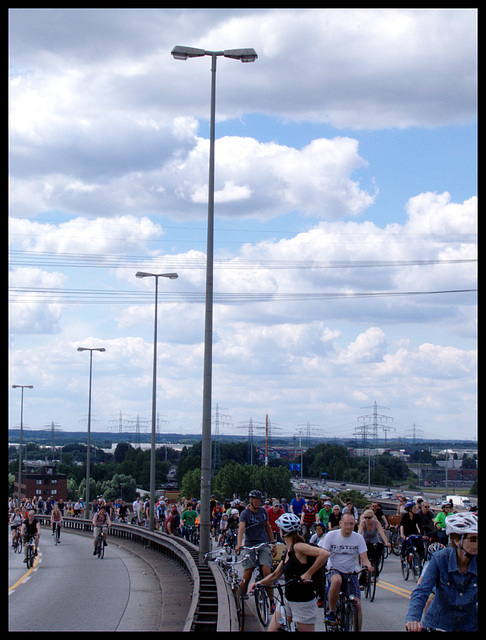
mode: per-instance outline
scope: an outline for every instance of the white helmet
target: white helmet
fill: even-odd
[[[284,513],[275,521],[277,525],[284,533],[299,532],[301,528],[301,522],[299,517],[294,514],[288,513]]]
[[[452,514],[446,518],[445,522],[446,526],[446,534],[449,535],[452,533],[462,535],[478,532],[478,519],[477,515],[469,512]]]

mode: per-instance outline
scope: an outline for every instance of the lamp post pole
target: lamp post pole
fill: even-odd
[[[93,351],[106,352],[106,348],[94,348],[78,347],[77,352],[89,351],[90,355],[89,383],[88,406],[88,421],[87,444],[86,476],[86,486],[85,509],[85,517],[89,519],[90,515],[90,442],[91,420],[91,400],[92,378],[92,365]]]
[[[200,500],[201,500],[199,558],[201,565],[204,561],[204,555],[210,551],[210,497],[211,475],[211,419],[212,397],[212,357],[213,325],[213,264],[214,242],[214,185],[215,163],[215,103],[216,65],[217,57],[221,56],[236,59],[246,63],[255,61],[258,57],[254,49],[239,49],[219,51],[208,51],[191,47],[175,46],[171,53],[176,60],[185,60],[189,58],[207,56],[211,56],[211,93],[210,116],[210,137],[208,199],[207,255],[206,276],[205,321],[204,357],[201,464],[201,477]]]
[[[21,487],[22,465],[22,451],[23,429],[23,396],[25,388],[32,389],[34,388],[33,385],[12,385],[12,388],[21,388],[21,407],[20,426],[19,449],[19,456],[18,479],[18,505],[20,508],[21,494]]]
[[[150,483],[150,499],[149,522],[149,530],[153,531],[155,527],[155,458],[156,436],[156,391],[157,369],[157,320],[158,298],[158,278],[163,277],[173,279],[179,278],[177,273],[158,274],[143,272],[136,272],[136,278],[154,277],[155,281],[155,301],[154,324],[153,371],[152,398],[152,414],[151,437]]]

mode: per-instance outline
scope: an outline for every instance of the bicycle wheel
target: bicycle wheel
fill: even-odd
[[[377,577],[378,577],[377,567],[375,565],[375,569],[372,574],[368,574],[369,594],[369,598],[370,602],[373,602],[375,596],[376,588]]]
[[[238,585],[233,588],[233,594],[235,601],[236,610],[238,623],[238,631],[243,633],[244,628],[245,616],[244,603],[243,596],[241,591],[241,587]]]
[[[351,600],[346,603],[345,612],[345,620],[344,631],[349,632],[359,632],[359,623],[357,603]]]
[[[27,549],[27,568],[31,568],[33,566],[34,562],[34,550],[32,546],[33,545],[29,545]]]
[[[402,576],[404,580],[408,580],[409,575],[410,567],[408,560],[408,556],[402,556],[401,559],[401,566]]]
[[[392,551],[394,555],[399,556],[400,552],[400,539],[397,531],[395,529],[391,534],[390,538],[391,550]]]
[[[254,593],[255,603],[258,617],[261,623],[265,627],[267,627],[269,622],[270,602],[268,594],[265,588],[257,588]]]
[[[97,545],[97,555],[99,559],[103,559],[104,555],[104,544],[103,537],[102,533],[100,533]]]
[[[420,555],[417,551],[413,553],[411,564],[412,562],[412,569],[413,577],[415,582],[418,582],[419,579],[421,574],[422,563]]]

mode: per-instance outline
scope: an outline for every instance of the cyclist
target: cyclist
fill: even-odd
[[[411,543],[410,536],[421,536],[419,525],[418,517],[414,510],[416,506],[414,501],[410,501],[405,504],[405,512],[402,516],[400,523],[400,536],[402,540],[401,551],[401,556],[404,557],[409,549]],[[423,543],[421,538],[416,538],[415,541],[416,548],[422,559],[424,556],[424,552]]]
[[[358,529],[358,533],[362,535],[366,543],[368,552],[368,557],[376,569],[377,564],[381,557],[384,546],[389,547],[390,545],[382,526],[375,515],[372,509],[368,509],[363,512]]]
[[[242,595],[246,595],[249,580],[255,566],[261,565],[264,578],[272,572],[273,561],[272,559],[276,554],[275,539],[270,525],[267,511],[262,505],[262,495],[260,491],[256,490],[252,490],[249,494],[249,504],[240,514],[237,541],[235,550],[238,554],[243,544],[243,536],[245,536],[245,546],[250,547],[257,546],[264,542],[269,542],[273,544],[271,552],[267,545],[259,549],[257,553],[253,554],[242,562],[243,574],[243,579],[241,585]],[[273,605],[273,590],[269,590],[270,599]]]
[[[197,516],[197,512],[193,508],[192,502],[188,502],[186,508],[181,515],[181,533],[183,537],[189,540],[190,529],[195,527],[196,520]]]
[[[478,542],[478,520],[475,514],[465,512],[450,515],[446,521],[446,533],[450,539],[450,547],[434,552],[420,582],[412,593],[405,626],[408,631],[420,631],[424,628],[446,631],[456,631],[471,632],[478,631],[478,566],[477,562]],[[430,595],[435,588],[435,596],[422,618],[423,611]]]
[[[283,575],[287,584],[285,588],[285,599],[290,611],[292,619],[296,622],[299,632],[314,632],[317,613],[316,599],[312,577],[325,563],[329,556],[328,552],[318,547],[306,543],[304,538],[300,535],[301,527],[301,518],[291,513],[285,513],[276,520],[286,547],[286,552],[275,571],[256,584],[263,586],[271,585]],[[268,631],[278,631],[280,626],[278,622],[281,613],[276,609],[269,626]],[[250,585],[250,592],[254,585]]]
[[[12,534],[12,546],[15,547],[17,543],[18,539],[18,531],[22,524],[22,518],[20,508],[16,507],[13,512],[10,519],[10,526]]]
[[[368,572],[373,572],[373,567],[368,558],[366,543],[362,535],[354,531],[355,519],[353,513],[343,513],[340,523],[340,529],[332,530],[326,534],[323,544],[324,549],[330,552],[328,563],[328,594],[329,608],[325,621],[332,625],[336,624],[335,613],[340,589],[343,579],[343,574],[354,573],[357,569],[357,562],[359,558],[362,566],[367,568]],[[359,627],[361,630],[362,618],[359,583],[357,573],[348,577],[350,592],[354,597],[357,603]]]
[[[438,513],[434,519],[434,523],[436,528],[436,533],[438,541],[443,544],[447,546],[446,524],[446,520],[452,513],[452,505],[448,501],[444,501],[441,506],[442,507],[442,511]]]
[[[29,539],[34,538],[35,548],[34,552],[36,557],[38,555],[38,551],[40,534],[40,524],[39,520],[35,516],[35,510],[32,509],[28,511],[28,517],[22,522],[20,535],[23,537],[25,543],[27,543]],[[25,557],[23,562],[26,563],[27,561],[27,545],[25,545]]]
[[[52,511],[50,520],[52,529],[52,533],[53,537],[55,534],[56,526],[58,529],[58,540],[60,543],[60,536],[63,519],[57,503],[55,503]]]
[[[107,546],[107,533],[106,529],[102,527],[111,527],[111,521],[109,516],[106,510],[105,506],[101,506],[98,512],[94,514],[92,521],[93,525],[94,539],[94,548],[93,555],[96,555],[97,551],[97,545],[99,536],[103,531],[104,546]]]
[[[120,522],[126,523],[129,514],[129,510],[128,506],[124,500],[121,500],[121,501],[118,507],[117,514]]]

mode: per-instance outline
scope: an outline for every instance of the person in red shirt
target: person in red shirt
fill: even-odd
[[[283,542],[280,536],[280,531],[278,525],[276,525],[276,521],[285,511],[281,506],[278,500],[274,500],[271,507],[267,507],[267,511],[271,528],[274,534],[275,540],[279,542]]]
[[[313,525],[315,524],[316,516],[318,512],[318,506],[316,502],[315,497],[310,497],[307,502],[304,506],[301,513],[302,535],[307,543],[308,542],[313,531]]]

